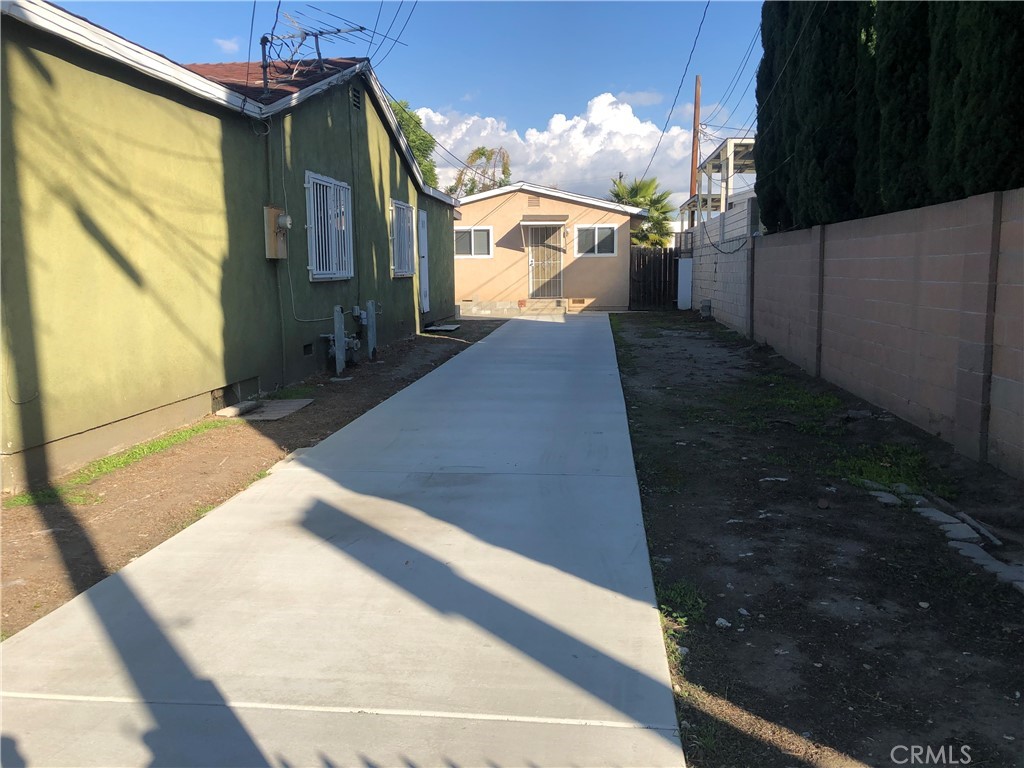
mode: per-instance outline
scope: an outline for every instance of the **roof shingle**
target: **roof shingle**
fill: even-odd
[[[323,71],[315,60],[302,60],[286,65],[279,62],[272,62],[268,71],[269,81],[269,92],[264,94],[262,69],[259,63],[236,62],[232,63],[202,63],[181,65],[189,70],[252,100],[264,104],[270,104],[287,97],[307,87],[353,67],[366,60],[362,58],[323,58]]]

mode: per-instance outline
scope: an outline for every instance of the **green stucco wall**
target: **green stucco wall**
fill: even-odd
[[[369,97],[353,114],[347,85],[335,87],[262,126],[4,17],[2,41],[2,198],[3,450],[5,461],[24,449],[59,440],[239,382],[268,391],[322,369],[326,344],[318,337],[333,330],[330,318],[335,304],[347,307],[373,298],[384,304],[377,335],[382,344],[417,331],[416,279],[391,279],[387,213],[390,196],[425,208],[430,214],[432,319],[453,313],[451,208],[418,193]],[[353,280],[310,284],[306,267],[304,171],[308,169],[351,184],[355,215],[356,276]],[[286,263],[265,260],[263,206],[286,204],[294,220]],[[44,463],[31,474],[56,471]]]

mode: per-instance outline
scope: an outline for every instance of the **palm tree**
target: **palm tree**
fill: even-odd
[[[666,247],[670,241],[671,231],[668,221],[673,210],[668,201],[672,193],[668,191],[659,192],[657,178],[639,180],[635,179],[627,185],[621,178],[612,180],[612,187],[610,191],[610,199],[621,204],[647,209],[647,218],[638,228],[631,231],[631,244],[652,247]]]
[[[481,146],[474,149],[469,155],[464,168],[460,169],[454,183],[444,191],[452,197],[461,197],[505,186],[511,183],[510,157],[504,147],[492,148]]]

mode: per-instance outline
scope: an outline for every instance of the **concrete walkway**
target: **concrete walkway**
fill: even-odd
[[[591,314],[546,321],[517,319],[235,497],[202,520],[3,644],[2,764],[44,765],[507,766],[682,766],[667,664],[654,600],[629,436],[607,317]]]

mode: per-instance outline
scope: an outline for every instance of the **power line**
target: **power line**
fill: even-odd
[[[746,138],[761,112],[768,103],[798,47],[799,43],[810,20],[812,14],[808,13],[806,18],[784,64],[764,101],[758,109],[755,103],[756,112],[753,119],[748,126],[742,138]],[[815,25],[815,31],[820,24],[831,0],[826,0],[824,8]],[[770,128],[771,122],[768,127]]]
[[[666,133],[686,77],[696,47],[699,39],[704,21],[711,1],[707,0],[683,73],[667,118],[649,162],[641,178],[641,182],[645,179],[655,158]]]
[[[249,84],[249,77],[252,58],[252,44],[254,29],[254,24],[256,8],[256,0],[253,0],[253,5],[251,15],[249,35],[247,50],[246,84],[247,87]],[[243,95],[243,101],[245,98]]]
[[[372,60],[379,52],[384,43],[384,39],[391,39],[388,37],[400,13],[402,5],[404,4],[404,0],[400,0],[394,16],[393,17],[381,41],[373,52],[369,57]]]
[[[384,3],[384,0],[380,0],[372,34],[368,43],[365,57],[369,59],[370,50],[374,42],[376,33]]]
[[[461,167],[465,169],[486,181],[491,181],[490,177],[474,168],[463,161],[441,143],[431,134],[437,148],[439,148],[451,158],[455,162],[444,161],[453,167]],[[387,97],[407,114],[414,117],[419,117],[404,107],[382,84],[381,87]]]
[[[310,3],[306,6],[316,11],[339,20],[351,26],[358,27],[365,30],[365,27],[351,20],[334,13],[321,8]],[[386,40],[394,40],[396,44],[403,45],[407,45],[390,37],[377,31],[376,26],[372,32],[372,37],[368,34],[362,39],[371,39],[380,38],[382,42]],[[378,22],[379,20],[379,12],[378,14]],[[368,54],[365,58],[369,58]]]
[[[760,23],[755,30],[744,56],[726,90],[726,94],[707,118],[705,122],[710,123],[719,112],[724,108],[738,84],[741,73],[746,66],[752,54],[755,43],[759,35],[761,28]]]
[[[377,67],[381,66],[393,50],[395,46],[400,40],[418,4],[418,0],[414,0],[413,4],[405,21],[395,40],[387,52],[378,61],[376,65]]]

